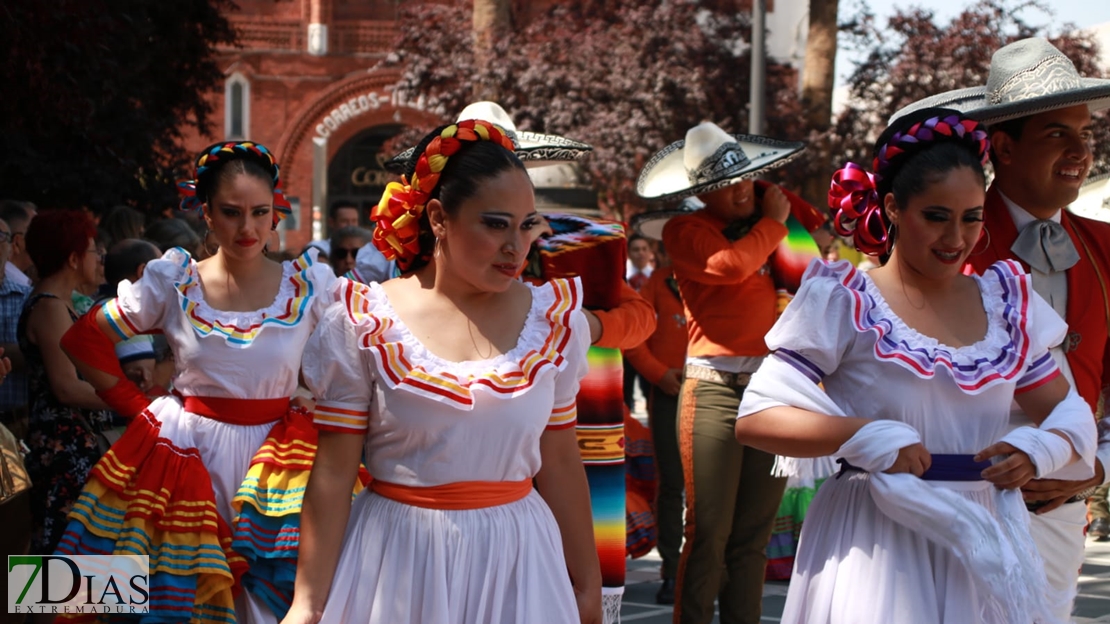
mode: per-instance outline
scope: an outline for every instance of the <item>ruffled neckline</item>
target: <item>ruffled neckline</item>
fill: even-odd
[[[338,280],[339,296],[346,307],[348,320],[356,326],[357,343],[360,349],[371,351],[380,373],[379,379],[392,388],[406,390],[466,410],[473,409],[473,391],[478,390],[500,398],[513,398],[529,390],[545,370],[563,370],[567,364],[563,353],[570,340],[572,314],[581,306],[580,281],[555,279],[538,286],[527,284],[531,290],[532,301],[516,345],[505,353],[486,359],[457,362],[443,359],[425,347],[402,322],[379,283],[363,284],[347,279]]]
[[[923,378],[932,378],[940,367],[947,369],[959,388],[968,394],[977,394],[997,384],[1014,380],[1024,372],[1031,356],[1027,323],[1030,301],[1031,279],[1018,265],[1011,261],[1001,261],[991,266],[982,276],[974,275],[988,319],[986,335],[975,343],[958,347],[949,346],[908,326],[891,308],[869,276],[844,261],[832,264],[816,263],[810,267],[806,277],[823,277],[836,279],[851,296],[853,324],[857,332],[875,334],[874,353],[878,359],[896,364]]]
[[[205,299],[198,273],[196,261],[184,249],[176,248],[166,253],[164,258],[175,262],[181,270],[173,283],[186,316],[196,332],[203,337],[212,334],[221,335],[231,346],[248,347],[267,326],[289,327],[298,326],[307,315],[312,299],[318,290],[314,273],[318,271],[317,250],[310,248],[296,258],[282,263],[282,276],[278,291],[270,305],[264,308],[248,311],[230,311],[213,308]]]

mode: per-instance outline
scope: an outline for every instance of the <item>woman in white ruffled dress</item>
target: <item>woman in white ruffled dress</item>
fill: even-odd
[[[1010,624],[1055,622],[1046,607],[1048,587],[1028,529],[1028,517],[1018,488],[1031,479],[1078,460],[1091,464],[1096,436],[1091,411],[1069,386],[1048,350],[1062,340],[1066,327],[1048,304],[1031,289],[1031,278],[1014,262],[999,262],[981,277],[962,275],[963,262],[983,244],[984,161],[988,147],[984,129],[953,111],[929,109],[896,121],[878,140],[873,175],[851,164],[834,175],[830,200],[842,235],[851,235],[864,253],[890,252],[885,265],[863,274],[846,263],[812,264],[797,295],[766,339],[774,354],[753,378],[740,409],[735,431],[743,443],[793,458],[836,456],[843,469],[821,486],[806,517],[782,622],[811,624],[966,623]],[[1014,400],[1040,424],[1005,433]],[[804,461],[781,457],[779,465],[805,473]]]
[[[59,550],[63,554],[134,554],[150,556],[150,621],[277,623],[291,604],[296,560],[300,503],[315,453],[316,432],[307,411],[289,400],[297,389],[302,349],[331,300],[327,299],[334,276],[329,266],[315,261],[315,251],[280,264],[263,254],[273,228],[290,209],[281,192],[277,164],[265,147],[252,142],[224,142],[209,147],[197,159],[196,179],[182,184],[184,209],[201,209],[218,252],[198,264],[180,247],[147,264],[141,280],[120,283],[118,296],[77,322],[61,341],[64,348],[107,404],[132,419],[123,435],[95,467],[73,511]],[[140,333],[163,331],[175,356],[174,394],[150,399],[120,371],[112,344]]]
[[[377,244],[404,274],[384,284],[338,280],[339,303],[330,308],[306,348],[302,372],[315,397],[321,447],[307,492],[294,603],[286,624],[325,622],[351,624],[600,623],[602,578],[593,538],[587,484],[575,437],[575,399],[587,365],[590,330],[578,282],[558,279],[537,287],[518,281],[528,251],[544,222],[535,210],[531,182],[504,132],[487,122],[471,120],[441,128],[420,143],[410,183],[390,185],[374,215]],[[374,481],[350,506],[346,498],[362,455]]]

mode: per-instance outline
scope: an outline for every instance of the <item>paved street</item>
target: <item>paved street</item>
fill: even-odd
[[[1089,540],[1086,561],[1080,581],[1079,596],[1074,616],[1076,624],[1110,623],[1110,542],[1099,543]],[[658,585],[659,558],[654,551],[644,558],[629,562],[626,591],[622,611],[622,622],[635,622],[641,624],[670,624],[673,609],[655,604],[654,598]],[[763,622],[778,622],[783,608],[787,587],[787,583],[770,583],[765,586],[763,605]]]

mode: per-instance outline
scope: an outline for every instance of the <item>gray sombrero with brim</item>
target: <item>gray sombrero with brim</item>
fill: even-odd
[[[475,119],[487,121],[501,127],[514,144],[516,155],[530,168],[577,161],[593,149],[590,145],[557,135],[517,130],[508,113],[498,103],[483,101],[470,104],[459,114],[456,121]],[[387,160],[383,166],[389,171],[396,173],[403,173],[415,150],[415,146],[409,148]]]
[[[969,117],[988,125],[1062,108],[1086,104],[1092,112],[1110,107],[1110,80],[1081,77],[1071,61],[1045,38],[1030,38],[1017,41],[999,49],[992,56],[987,85],[955,90],[928,97],[902,108],[891,117],[890,122],[922,108],[937,107],[956,109]]]
[[[784,165],[805,150],[805,142],[784,141],[756,135],[730,134],[711,122],[704,122],[687,131],[686,138],[668,146],[653,156],[643,169],[637,182],[637,195],[649,200],[677,199],[710,192],[742,181],[770,169]]]

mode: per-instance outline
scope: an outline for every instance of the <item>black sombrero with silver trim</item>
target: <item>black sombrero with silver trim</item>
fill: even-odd
[[[711,122],[704,122],[687,131],[686,138],[668,146],[653,156],[641,172],[637,184],[637,192],[641,197],[651,200],[677,199],[710,192],[736,183],[770,169],[784,165],[805,150],[805,142],[779,140],[757,135],[730,134]]]
[[[470,104],[461,111],[456,121],[471,119],[483,120],[497,125],[504,129],[516,148],[515,153],[529,168],[576,161],[593,149],[590,145],[561,136],[541,133],[517,130],[509,115],[501,106],[493,102],[483,101]],[[386,161],[383,166],[389,171],[400,174],[404,172],[416,148],[410,147]]]
[[[987,85],[955,90],[929,97],[913,103],[894,113],[890,122],[917,110],[932,107],[952,108],[988,125],[1062,108],[1086,104],[1092,112],[1110,107],[1110,80],[1081,77],[1071,60],[1045,38],[1029,38],[1014,42],[997,50],[992,56]]]

